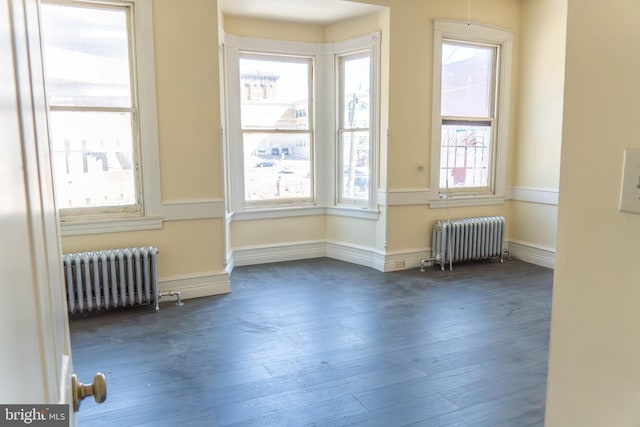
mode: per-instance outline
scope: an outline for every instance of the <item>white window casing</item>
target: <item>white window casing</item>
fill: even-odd
[[[60,210],[62,236],[162,228],[159,159],[155,78],[152,12],[152,0],[120,0],[106,1],[80,0],[73,3],[52,0],[47,3],[71,4],[103,7],[128,8],[130,16],[129,37],[130,37],[131,89],[134,102],[131,112],[134,124],[133,129],[134,149],[137,155],[136,170],[136,208],[78,209]]]
[[[509,114],[513,33],[507,30],[475,23],[437,20],[434,23],[434,49],[433,80],[431,159],[431,179],[432,197],[429,203],[431,207],[443,207],[447,204],[451,206],[469,206],[502,203],[506,197],[506,181],[507,151],[509,132]],[[491,46],[497,47],[497,67],[494,72],[498,85],[495,89],[495,115],[484,120],[491,123],[491,130],[494,132],[490,175],[488,188],[481,191],[442,191],[446,184],[440,182],[441,164],[441,153],[443,117],[441,112],[442,68],[442,46],[444,41]]]
[[[333,199],[336,206],[349,209],[362,209],[372,211],[377,210],[378,179],[379,162],[380,84],[380,33],[376,32],[371,34],[333,44],[334,73],[335,101],[331,104],[334,108],[335,147],[333,163],[336,167],[334,192],[335,194]],[[343,101],[342,85],[341,81],[343,74],[340,68],[341,59],[360,56],[368,57],[370,62],[369,77],[370,92],[369,125],[367,129],[369,136],[369,173],[368,194],[365,200],[358,200],[345,197],[341,194],[340,181],[339,176],[342,172],[337,167],[340,163],[340,156],[338,151],[341,147],[340,141],[341,137],[341,132],[345,132],[344,125],[339,117],[344,114],[340,107]]]

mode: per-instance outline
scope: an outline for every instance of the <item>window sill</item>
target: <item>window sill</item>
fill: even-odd
[[[163,221],[163,217],[157,216],[148,216],[144,217],[140,217],[96,219],[65,221],[63,218],[60,223],[61,237],[82,235],[108,233],[126,232],[133,231],[157,229],[162,228]]]
[[[491,205],[503,205],[507,197],[504,196],[490,195],[484,196],[455,196],[438,198],[429,200],[429,207],[432,208],[460,207],[482,206]]]
[[[348,217],[372,220],[377,220],[380,212],[368,209],[349,207],[315,207],[298,207],[276,208],[237,212],[232,213],[231,221],[246,221],[266,219],[275,219],[296,217],[309,216],[328,215]]]

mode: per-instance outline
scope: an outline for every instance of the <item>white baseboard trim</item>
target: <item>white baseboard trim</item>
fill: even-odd
[[[297,242],[269,245],[263,245],[233,249],[232,257],[233,261],[233,266],[244,266],[269,263],[325,257],[325,242],[321,241],[304,241],[302,242]]]
[[[325,256],[334,259],[368,267],[381,271],[385,271],[385,260],[383,254],[371,248],[348,244],[342,242],[330,241],[325,243]]]
[[[419,268],[422,260],[430,257],[431,253],[431,248],[416,248],[397,251],[391,251],[386,253],[385,261],[385,272],[405,270]]]
[[[510,254],[513,258],[533,264],[553,269],[555,266],[555,249],[544,247],[526,242],[512,240],[508,242],[508,246]]]
[[[172,291],[180,291],[182,299],[196,298],[223,294],[232,292],[228,272],[222,272],[218,273],[214,272],[207,272],[202,274],[167,277],[158,279],[158,286],[161,294]]]
[[[427,259],[431,256],[431,248],[418,248],[384,253],[374,248],[359,246],[337,241],[308,241],[250,247],[234,249],[230,261],[226,264],[229,275],[234,266],[244,266],[315,258],[326,257],[372,268],[384,272],[398,271],[419,268],[422,260]],[[526,242],[516,241],[508,241],[507,245],[513,258],[537,265],[553,269],[555,265],[555,250]]]
[[[430,248],[422,248],[392,252],[385,254],[378,249],[334,241],[307,241],[300,242],[239,248],[233,250],[232,260],[226,264],[231,267],[297,260],[326,257],[376,269],[383,272],[398,271],[413,268],[419,268],[421,260],[427,258],[430,254]]]

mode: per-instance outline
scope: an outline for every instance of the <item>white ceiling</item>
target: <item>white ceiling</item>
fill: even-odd
[[[382,7],[343,0],[219,0],[219,5],[224,14],[288,21],[304,22],[320,24],[326,24],[340,21],[357,16],[369,14],[379,11]]]

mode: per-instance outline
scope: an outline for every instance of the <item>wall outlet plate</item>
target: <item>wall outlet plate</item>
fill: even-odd
[[[640,148],[628,148],[624,150],[624,157],[622,183],[620,202],[620,211],[640,214]]]

